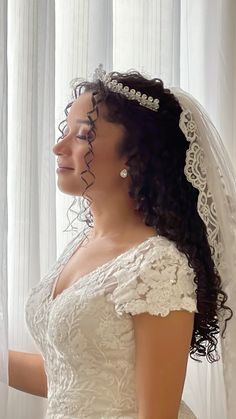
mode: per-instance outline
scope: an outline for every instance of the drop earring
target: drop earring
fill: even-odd
[[[120,175],[122,178],[126,178],[128,174],[128,173],[127,169],[124,169],[120,171]]]

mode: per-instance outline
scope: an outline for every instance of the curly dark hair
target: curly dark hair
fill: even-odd
[[[232,309],[224,304],[228,298],[227,294],[222,290],[222,282],[212,258],[211,248],[208,242],[206,227],[197,210],[197,204],[199,192],[186,178],[184,171],[186,153],[189,143],[179,126],[179,120],[182,109],[178,100],[164,84],[160,78],[146,79],[140,72],[134,70],[125,73],[111,72],[111,78],[147,95],[159,99],[159,110],[155,112],[139,104],[137,100],[129,100],[123,95],[112,91],[99,79],[94,82],[77,79],[73,89],[74,99],[84,92],[93,92],[91,97],[93,108],[87,115],[93,125],[88,140],[89,151],[84,156],[87,170],[80,174],[86,185],[82,197],[90,186],[82,175],[87,171],[94,177],[89,165],[89,158],[93,153],[92,142],[96,136],[94,125],[95,119],[91,115],[99,115],[98,103],[104,102],[107,110],[106,121],[123,124],[125,130],[125,134],[116,151],[120,157],[127,156],[127,164],[129,169],[130,183],[129,194],[137,204],[135,210],[139,211],[143,216],[144,223],[155,228],[157,233],[174,242],[178,250],[187,256],[189,266],[193,269],[195,274],[194,281],[197,285],[196,291],[198,312],[195,314],[193,331],[190,348],[190,355],[195,361],[202,362],[191,356],[195,353],[199,356],[206,356],[209,362],[214,362],[220,359],[217,349],[217,336],[220,332],[219,323],[219,316],[222,310],[230,310],[230,316],[226,319],[223,334],[226,328],[226,323],[233,315]],[[84,221],[92,228],[92,213],[90,212]],[[64,130],[60,126],[67,120],[63,120],[58,127],[62,135],[58,140],[64,136]],[[66,115],[74,100],[66,106],[64,111]],[[91,200],[87,193],[83,205]],[[216,351],[216,358],[211,354]],[[81,215],[74,211],[77,215],[81,219]]]

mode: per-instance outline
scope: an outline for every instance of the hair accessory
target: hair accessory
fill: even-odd
[[[152,96],[148,96],[144,93],[143,95],[141,92],[134,89],[130,89],[128,86],[124,86],[122,83],[118,83],[118,81],[110,76],[110,73],[106,74],[106,70],[103,70],[103,65],[99,64],[98,68],[94,70],[93,77],[93,81],[96,81],[98,79],[102,81],[108,88],[114,92],[121,94],[125,96],[130,100],[137,100],[141,106],[143,106],[153,111],[157,112],[159,108],[159,99],[155,98],[154,100]]]

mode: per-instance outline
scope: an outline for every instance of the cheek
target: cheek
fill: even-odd
[[[85,145],[78,150],[77,157],[78,167],[80,172],[87,169],[86,161],[87,161],[91,171],[96,177],[100,177],[104,179],[104,176],[111,175],[119,172],[121,167],[121,161],[119,160],[117,150],[114,143],[114,139],[110,138],[102,143],[95,140],[92,145],[93,155],[90,149],[88,143],[84,144]]]
[[[91,164],[101,166],[109,164],[115,164],[113,163],[117,160],[117,156],[115,153],[114,147],[109,144],[94,144],[93,147],[93,156],[90,152],[89,159],[90,160],[91,158]]]
[[[117,153],[114,149],[114,147],[107,147],[107,148],[103,150],[99,150],[99,152],[94,155],[94,167],[96,167],[100,172],[101,173],[109,173],[111,174],[117,172],[117,170],[121,167],[121,163],[118,158]]]
[[[116,144],[120,141],[116,138],[113,138],[111,134],[111,137],[106,138],[106,140],[102,141],[98,144],[98,142],[94,147],[94,158],[95,158],[101,162],[109,163],[109,161],[113,164],[119,163],[118,150],[117,152],[118,145]]]

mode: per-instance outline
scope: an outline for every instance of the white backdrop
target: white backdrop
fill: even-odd
[[[1,234],[0,253],[0,377],[2,382],[7,382],[7,362],[5,348],[31,352],[38,352],[26,327],[24,319],[24,305],[30,288],[36,284],[54,262],[72,236],[72,232],[63,232],[67,225],[66,211],[73,199],[61,193],[56,187],[55,158],[51,148],[60,134],[57,128],[58,124],[64,117],[63,111],[71,96],[69,81],[76,77],[89,77],[98,63],[103,63],[107,71],[115,70],[122,71],[133,68],[163,79],[166,86],[180,86],[196,97],[207,110],[222,137],[235,165],[236,162],[236,54],[235,41],[236,1],[230,0],[124,0],[1,0],[0,5],[0,106],[1,153],[0,178],[1,207],[0,222]],[[191,362],[188,369],[183,397],[193,410],[199,419],[226,419],[224,409],[224,397],[220,362],[216,368],[206,364],[203,370],[202,384],[197,395],[191,383],[200,381]],[[1,385],[0,419],[43,419],[47,404],[47,400],[10,388],[8,392],[8,405],[5,411],[7,386]],[[217,401],[210,402],[216,393]]]

